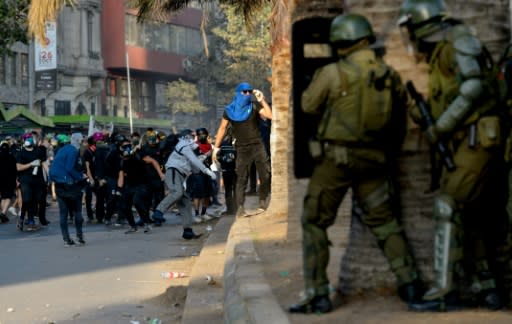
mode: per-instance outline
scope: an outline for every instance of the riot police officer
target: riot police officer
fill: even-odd
[[[302,110],[308,114],[318,114],[322,116],[316,134],[316,140],[310,143],[310,153],[316,161],[304,201],[302,218],[304,262],[304,274],[306,299],[288,309],[294,313],[323,313],[331,311],[332,305],[329,296],[329,281],[326,273],[329,257],[329,241],[326,230],[334,223],[338,208],[350,187],[363,212],[362,221],[374,234],[396,277],[399,295],[404,301],[409,302],[421,298],[422,285],[401,226],[392,207],[395,199],[392,195],[393,181],[390,170],[399,151],[405,134],[405,105],[407,101],[406,93],[398,74],[377,57],[369,45],[376,41],[371,25],[365,17],[355,14],[345,14],[335,18],[330,25],[330,41],[339,61],[317,69],[310,84],[302,94]]]
[[[434,202],[435,233],[434,262],[435,285],[424,296],[422,302],[410,304],[410,309],[420,311],[441,311],[457,309],[463,306],[458,281],[463,277],[462,262],[464,254],[472,253],[472,269],[477,277],[472,287],[480,287],[476,298],[481,305],[490,309],[497,309],[502,306],[496,287],[495,279],[491,273],[480,229],[485,206],[482,193],[488,188],[492,165],[498,159],[500,123],[495,111],[497,97],[493,91],[492,64],[482,44],[462,22],[449,18],[443,0],[405,0],[401,8],[399,24],[407,34],[412,48],[418,58],[426,58],[430,68],[428,84],[430,108],[436,123],[426,130],[426,137],[433,144],[441,140],[448,142],[453,151],[455,170],[451,172],[444,170],[440,183],[440,191]],[[474,244],[471,248],[463,246],[463,240]],[[469,231],[465,230],[472,224],[472,237],[468,238]],[[413,118],[419,119],[413,112]]]

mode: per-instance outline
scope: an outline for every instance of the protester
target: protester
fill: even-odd
[[[217,155],[217,160],[220,165],[222,173],[222,177],[224,188],[224,193],[226,208],[225,215],[234,215],[236,212],[236,193],[235,189],[236,179],[236,150],[233,144],[233,139],[231,135],[231,127],[228,127],[227,134],[223,140]]]
[[[248,82],[243,82],[238,85],[235,90],[235,94],[231,103],[225,108],[223,116],[215,138],[214,155],[215,159],[226,132],[226,128],[230,122],[233,129],[233,136],[236,140],[237,159],[236,160],[236,171],[237,175],[236,194],[237,216],[247,216],[244,207],[245,197],[245,193],[248,181],[249,168],[252,162],[255,162],[260,181],[259,194],[259,204],[261,209],[266,209],[268,196],[270,191],[270,162],[269,157],[265,149],[259,128],[259,119],[272,119],[272,112],[261,91],[255,90]],[[254,92],[257,102],[251,101],[251,96]]]
[[[16,194],[16,182],[17,174],[16,161],[15,157],[11,154],[10,149],[10,144],[6,141],[2,141],[0,144],[0,177],[3,181],[0,181],[0,223],[5,223],[9,222],[9,218],[7,216],[7,211],[10,206],[12,200]]]
[[[145,173],[148,178],[147,188],[148,190],[150,207],[154,210],[163,198],[165,194],[164,180],[165,176],[162,170],[164,162],[162,160],[162,156],[160,150],[159,140],[157,132],[150,128],[149,127],[144,135],[142,145],[139,151],[139,155],[145,163]],[[165,221],[165,217],[161,219],[155,219],[151,220],[154,224],[154,226],[160,226]]]
[[[197,223],[210,220],[214,218],[206,213],[210,203],[210,199],[213,194],[213,187],[211,178],[206,174],[198,170],[197,172],[193,172],[187,179],[187,189],[192,199],[195,212],[194,221]],[[204,128],[198,128],[196,131],[197,139],[196,143],[198,146],[196,149],[196,153],[201,161],[202,161],[205,167],[210,168],[212,161],[212,146],[208,141],[208,131]]]
[[[38,204],[41,200],[44,189],[45,182],[43,174],[43,169],[41,165],[41,157],[36,147],[37,140],[33,133],[25,133],[22,137],[23,143],[23,147],[16,155],[18,178],[20,185],[22,200],[21,212],[17,226],[20,231],[23,231],[25,224],[27,230],[32,231],[37,229],[35,218],[37,211]],[[27,216],[27,222],[25,223],[25,216]]]
[[[80,137],[76,135],[73,141],[74,146],[70,144],[71,141],[67,135],[62,134],[58,136],[58,141],[63,145],[58,151],[50,168],[50,177],[55,183],[59,212],[61,233],[64,241],[64,246],[72,246],[76,244],[70,237],[67,218],[70,213],[73,215],[77,239],[77,243],[81,245],[85,243],[82,227],[83,223],[82,210],[81,206],[82,202],[82,191],[86,183],[87,178],[83,172],[83,168],[78,149],[79,141],[76,140]]]
[[[163,218],[163,213],[175,203],[177,204],[181,217],[182,215],[183,233],[182,237],[187,240],[199,238],[201,236],[194,233],[192,227],[193,216],[192,215],[192,204],[190,199],[183,186],[187,177],[195,170],[199,170],[216,180],[216,175],[199,160],[194,151],[198,146],[195,142],[195,134],[191,129],[186,129],[180,133],[179,141],[174,150],[169,157],[165,165],[166,169],[165,178],[166,185],[169,190],[169,194],[160,202],[153,214],[153,219]]]
[[[148,187],[149,180],[146,166],[147,162],[142,158],[129,140],[125,140],[121,144],[119,152],[122,158],[120,171],[118,179],[117,191],[121,192],[120,209],[120,215],[129,222],[130,228],[126,233],[127,234],[138,232],[137,225],[144,226],[144,232],[148,233],[151,229],[150,225],[149,210],[151,202]],[[140,218],[139,224],[136,224],[131,206],[134,206]],[[159,168],[157,162],[148,156],[143,157],[147,160],[151,159],[154,166]]]

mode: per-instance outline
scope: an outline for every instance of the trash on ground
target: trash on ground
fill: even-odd
[[[186,274],[182,272],[162,272],[161,275],[162,278],[167,279],[178,278],[182,278],[186,277]]]

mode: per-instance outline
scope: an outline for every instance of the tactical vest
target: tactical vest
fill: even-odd
[[[338,75],[337,80],[332,80],[330,94],[326,104],[326,108],[318,128],[317,139],[322,140],[346,143],[370,143],[383,140],[384,131],[389,124],[393,103],[393,72],[382,60],[377,59],[373,51],[366,49],[355,52],[345,59],[340,60],[327,68],[336,69],[334,73]]]

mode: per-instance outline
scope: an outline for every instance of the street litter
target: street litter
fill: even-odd
[[[210,275],[206,275],[206,280],[208,285],[215,285],[216,283],[216,282],[212,276]]]
[[[162,278],[167,279],[178,278],[182,278],[186,277],[186,274],[182,272],[162,272],[161,275]]]

